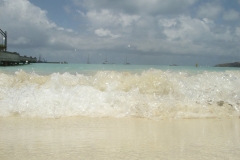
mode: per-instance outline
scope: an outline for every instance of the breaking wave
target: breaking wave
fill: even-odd
[[[92,75],[63,73],[55,73],[48,75],[39,75],[35,73],[27,73],[22,70],[18,71],[14,74],[0,73],[0,116],[3,117],[15,115],[27,117],[54,118],[76,116],[103,117],[138,117],[154,119],[183,118],[207,118],[240,117],[240,71],[207,72],[191,75],[186,72],[174,72],[151,69],[137,74],[128,72],[112,71],[99,71]]]

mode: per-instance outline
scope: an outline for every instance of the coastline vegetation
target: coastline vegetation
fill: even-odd
[[[235,62],[234,63],[230,63],[218,64],[214,66],[216,67],[240,67],[240,62]]]

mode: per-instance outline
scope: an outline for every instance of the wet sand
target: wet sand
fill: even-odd
[[[67,160],[76,159],[166,159],[196,159],[202,160],[205,159],[239,159],[240,155],[240,119],[200,119],[166,120],[157,121],[137,118],[94,118],[78,117],[70,118],[48,119],[10,117],[0,118],[0,160],[9,159],[69,159]]]

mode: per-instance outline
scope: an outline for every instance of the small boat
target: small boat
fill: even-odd
[[[126,60],[124,64],[126,65],[130,65],[131,64],[127,61],[127,57],[126,55]]]

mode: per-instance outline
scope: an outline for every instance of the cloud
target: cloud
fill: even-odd
[[[109,36],[113,38],[117,38],[121,36],[119,35],[115,35],[110,32],[112,31],[102,29],[102,28],[95,30],[95,34],[96,34],[101,37],[105,36]]]
[[[160,14],[178,14],[186,11],[186,9],[196,3],[199,0],[180,0],[182,1],[176,0],[166,0],[137,0],[139,1],[131,0],[123,0],[119,1],[105,0],[73,0],[75,4],[89,9],[90,10],[96,10],[94,9],[100,10],[104,9],[111,10],[128,14],[151,14],[155,15]]]
[[[99,26],[103,27],[110,26],[115,26],[115,27],[119,25],[123,27],[131,26],[130,25],[134,22],[138,20],[141,17],[137,15],[129,15],[121,13],[114,13],[108,10],[102,10],[99,12],[95,10],[94,10],[86,13],[86,18],[91,22],[92,26]],[[82,14],[81,11],[80,14]]]
[[[71,14],[71,7],[69,5],[65,5],[63,8],[65,12],[69,14],[70,12]]]
[[[17,39],[12,41],[12,44],[17,45],[27,44],[31,41],[25,37],[18,37]]]
[[[82,11],[78,10],[76,10],[82,17],[86,17],[86,16]]]
[[[42,10],[39,8],[33,5],[27,0],[19,0],[21,1],[16,0],[12,0],[4,1],[6,0],[1,0],[3,5],[0,6],[0,11],[2,15],[9,15],[7,16],[1,16],[1,21],[3,21],[9,23],[15,24],[18,22],[22,22],[26,23],[26,27],[28,25],[30,25],[41,28],[41,27],[48,28],[53,28],[57,27],[55,23],[49,21],[47,17],[47,11]],[[11,21],[8,20],[11,19]]]
[[[203,41],[209,43],[206,41],[208,41],[214,40],[214,34],[211,30],[216,26],[214,22],[211,20],[204,18],[206,19],[201,20],[187,16],[180,16],[173,19],[159,19],[158,24],[163,27],[163,33],[167,36],[167,40],[170,41],[181,41],[196,42]]]
[[[194,25],[193,21],[191,21],[190,17],[178,17],[180,18],[168,19],[160,19],[159,21],[159,25],[163,27],[164,27],[163,33],[166,35],[168,41],[182,40],[187,40],[187,39],[191,40],[191,38],[196,36],[197,30],[193,25]]]
[[[49,18],[48,12],[32,4],[27,0],[0,0],[0,19],[1,29],[8,31],[9,47],[18,51],[22,49],[28,50],[29,54],[39,54],[44,53],[51,57],[59,58],[61,56],[70,57],[73,62],[79,54],[90,53],[99,55],[102,53],[109,53],[113,54],[120,53],[124,54],[124,58],[126,53],[138,55],[163,56],[181,56],[185,55],[198,56],[202,55],[206,56],[227,56],[231,53],[238,53],[240,50],[238,46],[240,39],[240,30],[238,26],[239,12],[230,8],[226,8],[221,1],[205,1],[191,0],[148,0],[124,0],[120,1],[106,0],[72,0],[75,5],[71,4],[63,4],[62,9],[67,18],[63,20],[73,27],[73,29],[64,27],[58,24],[59,17],[52,19]],[[56,16],[55,10],[51,10]]]
[[[236,35],[239,36],[240,36],[240,27],[237,27],[236,30]]]
[[[0,16],[1,28],[2,30],[6,30],[8,33],[8,41],[9,49],[27,46],[32,48],[33,47],[44,45],[44,38],[46,38],[49,36],[43,30],[48,29],[56,27],[57,26],[53,23],[47,21],[46,16],[47,11],[43,11],[36,7],[32,6],[29,2],[25,0],[17,1],[12,0],[6,1],[0,0],[1,5],[0,6]]]
[[[229,21],[234,21],[239,19],[239,12],[235,11],[237,10],[232,9],[231,10],[224,12],[223,17],[224,20]]]
[[[166,41],[161,42],[166,46],[168,46],[168,52],[174,54],[184,54],[188,53],[193,55],[198,54],[202,52],[201,54],[208,54],[223,55],[230,51],[230,47],[229,46],[233,44],[237,44],[237,40],[233,41],[232,36],[233,38],[232,32],[227,28],[222,28],[215,24],[214,20],[206,19],[200,20],[196,18],[192,18],[188,16],[181,16],[171,19],[165,18],[161,18],[158,20],[158,24],[162,29],[162,31],[166,37]],[[166,48],[160,44],[160,48]]]
[[[48,44],[49,40],[52,36],[57,38],[57,35],[63,32],[69,33],[74,31],[71,29],[66,29],[58,26],[53,22],[49,20],[47,16],[47,12],[37,7],[32,4],[27,0],[0,0],[1,5],[0,6],[0,15],[1,29],[8,31],[8,39],[9,43],[8,43],[11,48],[22,47],[36,48],[40,47],[49,46],[53,43]]]
[[[207,18],[214,19],[222,13],[223,9],[223,8],[220,4],[213,2],[208,2],[203,4],[199,7],[199,8],[197,13],[198,17],[203,18]]]
[[[59,53],[64,51],[64,53],[69,50],[69,54],[74,54],[70,51],[79,50],[97,50],[106,48],[106,45],[115,46],[112,41],[105,40],[101,40],[97,39],[96,35],[106,35],[101,37],[105,38],[110,37],[111,39],[120,37],[120,34],[113,34],[111,30],[106,29],[104,30],[99,27],[94,29],[92,34],[88,35],[76,33],[73,29],[64,28],[56,24],[49,19],[47,11],[45,11],[37,7],[32,4],[27,0],[0,0],[0,15],[1,29],[7,30],[8,34],[8,40],[9,50],[16,50],[20,52],[19,48],[20,49],[29,49],[29,54],[33,54],[33,49],[38,51],[38,54],[43,53],[51,53],[56,54],[56,49]],[[2,16],[7,15],[9,16]],[[109,22],[112,23],[112,21]]]

